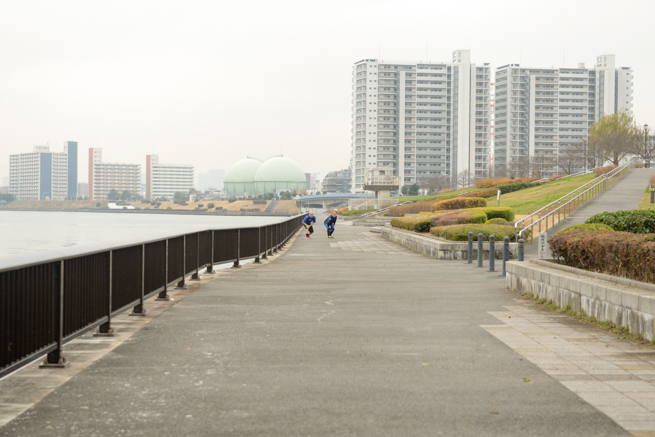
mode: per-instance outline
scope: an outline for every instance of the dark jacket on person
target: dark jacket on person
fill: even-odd
[[[335,216],[330,215],[324,222],[326,226],[334,226],[336,223],[338,217],[333,217]]]

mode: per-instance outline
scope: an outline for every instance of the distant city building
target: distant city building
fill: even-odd
[[[116,190],[120,193],[128,191],[133,195],[139,194],[140,190],[140,164],[102,163],[102,148],[89,148],[89,200],[105,200],[112,189]]]
[[[10,155],[10,171],[9,192],[20,200],[63,200],[69,196],[68,182],[69,178],[69,166],[74,167],[73,172],[77,172],[77,163],[66,153],[67,147],[64,147],[64,153],[50,152],[49,146],[34,146],[32,153]],[[76,161],[76,146],[71,148]],[[75,173],[75,181],[77,176]]]
[[[87,198],[88,198],[89,194],[89,190],[88,183],[84,183],[82,182],[77,184],[77,187],[78,197]]]
[[[198,174],[198,179],[197,188],[201,191],[205,191],[210,189],[219,190],[223,190],[225,177],[225,170],[221,169],[213,169],[207,172]]]
[[[627,67],[615,68],[615,55],[602,55],[597,57],[595,68],[588,69],[581,62],[577,68],[525,68],[517,64],[510,64],[499,67],[496,72],[495,85],[495,108],[494,169],[497,174],[511,162],[518,163],[522,157],[524,162],[536,162],[542,169],[541,177],[558,175],[558,157],[564,147],[587,138],[591,126],[603,115],[624,111],[632,115],[633,70]]]
[[[364,191],[367,169],[392,166],[401,186],[414,184],[424,178],[442,174],[455,178],[459,172],[468,171],[473,179],[487,176],[490,136],[490,69],[489,64],[478,65],[470,63],[470,50],[454,50],[451,63],[385,61],[374,59],[366,59],[353,64],[352,148],[351,165],[355,177],[354,192]]]
[[[146,155],[146,199],[151,200],[166,198],[172,200],[176,192],[181,192],[188,194],[190,190],[194,188],[194,166],[187,164],[168,164],[160,163],[158,155]]]
[[[305,173],[307,187],[306,190],[314,192],[316,191],[316,179],[315,174],[311,173]]]
[[[9,177],[3,177],[2,180],[2,186],[7,187],[9,187],[10,180]]]
[[[68,158],[67,181],[67,185],[68,191],[67,196],[70,198],[76,198],[78,195],[77,187],[78,181],[78,143],[74,141],[68,141],[64,143],[64,153],[66,153]]]
[[[323,180],[321,191],[325,193],[343,193],[352,191],[353,181],[352,172],[349,168],[344,170],[334,171],[328,173]]]

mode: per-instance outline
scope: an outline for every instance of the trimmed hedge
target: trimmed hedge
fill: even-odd
[[[496,187],[502,185],[512,184],[519,183],[528,183],[537,180],[537,178],[517,178],[513,179],[507,178],[487,178],[483,179],[476,180],[476,187],[481,188],[487,188]]]
[[[375,209],[362,209],[360,210],[351,210],[345,211],[341,214],[344,216],[356,215],[360,215],[367,214],[367,213],[375,211]]]
[[[464,194],[459,197],[475,197],[484,198],[495,197],[497,194],[497,189],[485,189],[487,190],[482,190],[475,192]]]
[[[549,242],[554,258],[569,266],[650,283],[655,283],[655,234],[636,235],[629,232],[622,232],[600,231],[579,228],[571,230],[566,229],[552,237]]]
[[[487,203],[486,199],[477,197],[457,197],[455,198],[441,201],[437,202],[432,205],[433,211],[449,210],[464,209],[476,208],[481,207],[486,207]]]
[[[567,228],[560,230],[558,233],[579,229],[593,230],[598,231],[614,231],[614,229],[607,225],[603,224],[589,224],[583,223],[585,224],[580,224],[571,226]]]
[[[486,221],[485,224],[507,224],[508,222],[507,220],[503,218],[498,217]]]
[[[421,212],[433,212],[432,205],[435,203],[440,201],[438,200],[432,200],[430,201],[418,202],[391,208],[389,211],[390,216],[395,217],[403,217],[407,214],[417,214]]]
[[[435,227],[448,226],[460,224],[473,223],[483,224],[488,219],[484,212],[469,209],[467,210],[461,210],[433,217],[432,222],[432,226]]]
[[[609,165],[607,166],[595,168],[592,170],[596,175],[598,177],[602,175],[606,174],[617,168],[619,166],[613,165]]]
[[[427,232],[430,230],[432,219],[434,215],[430,214],[431,215],[418,215],[409,217],[395,218],[391,220],[391,225],[394,227],[411,231],[416,232]]]
[[[505,194],[525,189],[541,185],[538,183],[534,183],[527,182],[523,183],[515,183],[503,185],[500,185],[495,188],[501,190],[501,194]]]
[[[509,222],[513,221],[515,217],[514,210],[510,207],[488,207],[486,208],[476,208],[471,211],[478,211],[482,212],[487,215],[487,220],[498,218],[502,218]]]
[[[477,241],[479,232],[483,234],[483,240],[488,241],[490,235],[494,235],[496,242],[502,242],[505,236],[509,237],[511,242],[515,240],[515,230],[513,226],[494,224],[481,224],[479,225],[471,224],[465,225],[457,225],[431,228],[430,232],[432,235],[454,241],[468,241],[468,233],[473,231],[473,240]]]
[[[604,224],[619,232],[628,232],[638,234],[655,233],[655,210],[630,210],[626,211],[606,212],[595,215],[586,220],[585,224]]]

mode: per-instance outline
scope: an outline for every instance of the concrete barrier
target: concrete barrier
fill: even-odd
[[[654,327],[655,311],[655,285],[583,270],[561,265],[551,261],[532,260],[528,262],[507,262],[507,288],[520,293],[530,293],[537,298],[551,301],[561,308],[569,306],[572,311],[583,310],[586,315],[595,317],[598,321],[607,321],[621,327],[628,328],[631,333],[640,334],[651,342],[655,337]]]
[[[420,234],[413,232],[386,227],[381,229],[381,235],[388,240],[396,243],[415,251],[436,259],[445,260],[466,260],[468,257],[468,243],[451,241],[424,234]],[[503,260],[503,245],[502,241],[496,241],[495,250],[495,259]],[[518,253],[518,243],[510,243],[509,259],[517,259]],[[483,258],[489,260],[489,245],[486,241],[483,246]],[[477,242],[473,249],[473,258],[477,259]]]

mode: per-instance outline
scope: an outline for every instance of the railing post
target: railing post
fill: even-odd
[[[510,240],[508,236],[504,236],[503,247],[503,265],[502,272],[501,276],[506,276],[506,264],[509,258],[509,248]]]
[[[114,331],[111,327],[112,308],[113,276],[113,250],[109,250],[109,273],[108,296],[108,311],[107,315],[108,319],[107,322],[99,326],[98,332],[97,332],[92,336],[96,337],[111,337],[114,335]]]
[[[240,260],[240,245],[241,241],[240,234],[240,229],[238,229],[237,232],[237,257],[236,262],[235,260],[232,268],[239,268],[241,267],[239,262]]]
[[[473,237],[473,232],[471,231],[469,231],[468,236],[468,264],[472,264],[472,257],[473,243],[472,245]]]
[[[519,239],[518,244],[518,261],[524,261],[524,239]]]
[[[39,368],[64,368],[69,366],[70,364],[62,354],[64,327],[64,260],[60,260],[59,267],[59,274],[55,276],[55,280],[58,280],[58,285],[54,294],[53,311],[53,332],[57,346],[55,350],[47,354]]]
[[[260,264],[261,246],[261,227],[259,227],[258,230],[258,249],[257,256],[254,261],[255,264]]]
[[[483,234],[479,232],[478,237],[478,254],[477,252],[478,258],[478,268],[482,268],[483,266]]]
[[[495,270],[495,235],[491,235],[489,241],[489,272],[494,272]]]
[[[199,274],[200,252],[200,233],[197,233],[196,238],[197,243],[196,246],[196,268],[195,273],[191,276],[191,280],[198,281],[199,281]]]
[[[274,225],[274,229],[275,241],[274,239],[275,244],[273,244],[273,252],[278,252],[279,231],[279,227],[278,225]]]
[[[165,275],[164,282],[164,290],[161,291],[155,301],[168,301],[172,300],[167,293],[168,283],[168,271],[169,245],[169,241],[167,238],[166,241],[165,265],[164,273]]]
[[[267,259],[268,247],[268,227],[266,226],[264,226],[264,233],[265,239],[264,237],[265,242],[264,247],[263,254],[261,258],[263,259]]]
[[[145,284],[145,244],[142,244],[142,256],[141,262],[142,266],[141,283],[141,291],[140,302],[133,308],[133,312],[128,315],[133,316],[145,316],[146,312],[144,308]]]
[[[210,265],[206,268],[206,273],[211,274],[213,274],[214,254],[214,230],[211,231],[211,248]]]
[[[184,289],[186,288],[185,284],[186,270],[186,235],[184,235],[183,238],[183,246],[182,267],[182,278],[178,283],[176,287],[176,289]]]

